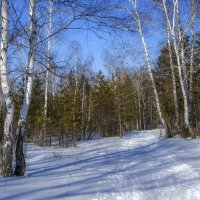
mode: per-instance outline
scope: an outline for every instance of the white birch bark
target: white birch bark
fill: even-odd
[[[50,36],[51,36],[52,18],[52,14],[53,4],[52,0],[49,0],[49,21],[47,31],[48,33],[47,38],[48,36],[48,41],[47,52],[48,62],[46,74],[45,81],[45,95],[44,112],[45,120],[48,119],[47,118],[47,114],[48,98],[48,93],[49,77],[49,71],[51,67],[51,40]],[[46,134],[46,120],[45,122],[44,127],[44,135],[45,139],[47,137]]]
[[[179,0],[176,0],[175,15],[175,16],[177,20],[177,25],[178,39],[177,48],[179,49],[180,53],[180,59],[182,71],[183,78],[184,84],[186,91],[187,96],[188,94],[187,95],[188,89],[188,82],[186,66],[185,61],[185,56],[184,39],[184,32],[182,30],[181,25],[181,21],[179,11]]]
[[[45,87],[45,107],[44,105],[45,109],[45,119],[47,115],[47,109],[48,93],[48,86],[49,74],[49,70],[51,67],[51,40],[50,38],[51,34],[52,20],[52,16],[53,4],[52,0],[49,0],[49,22],[47,30],[48,34],[48,47],[47,47],[48,49],[47,50],[48,62],[46,74]]]
[[[36,25],[35,14],[35,0],[30,0],[29,5],[30,25],[29,46],[29,50],[28,67],[26,77],[26,84],[25,89],[23,102],[20,110],[20,114],[18,123],[17,134],[16,155],[16,162],[15,175],[19,176],[23,176],[25,172],[26,168],[26,165],[23,152],[23,140],[25,133],[25,129],[27,116],[31,99],[32,92],[33,78],[33,72],[35,57],[35,51],[37,39]]]
[[[165,129],[167,135],[170,136],[167,129],[167,126],[162,115],[158,94],[155,83],[152,71],[151,64],[149,56],[149,54],[146,43],[143,32],[141,24],[141,22],[139,14],[137,10],[137,6],[136,5],[137,1],[135,0],[131,0],[132,5],[134,9],[136,17],[136,22],[138,26],[138,30],[139,34],[140,34],[144,49],[145,56],[149,74],[152,84],[155,97],[157,110],[159,117],[159,118]]]
[[[173,26],[171,26],[168,13],[166,6],[166,1],[164,0],[162,0],[164,13],[168,24],[169,29],[170,27],[171,36],[172,34],[173,44],[177,60],[177,65],[178,69],[179,79],[180,84],[184,102],[184,121],[186,126],[189,130],[190,133],[192,137],[193,138],[197,137],[196,136],[190,124],[189,119],[189,113],[188,100],[187,87],[186,89],[187,84],[185,82],[186,75],[182,73],[184,73],[184,66],[181,65],[185,63],[184,62],[183,60],[181,64],[181,59],[184,59],[183,48],[181,51],[181,56],[179,50],[181,49],[180,45],[182,45],[180,39],[182,38],[181,33],[180,27],[178,29],[179,40],[177,43],[177,38],[176,38],[174,25],[175,21],[174,19],[178,17],[179,19],[178,1],[179,0],[175,0],[174,3],[173,23]],[[178,22],[178,26],[180,26],[179,22]]]
[[[37,40],[36,37],[36,29],[35,10],[35,0],[30,0],[29,13],[30,11],[30,29],[29,48],[29,56],[27,73],[26,78],[26,84],[23,102],[20,112],[20,117],[18,125],[20,126],[21,125],[26,122],[28,111],[31,99],[32,92],[33,76],[33,72],[35,57],[35,49]],[[25,132],[23,130],[22,135],[23,137]],[[23,127],[25,128],[24,125]]]
[[[49,73],[47,69],[45,79],[45,99],[44,110],[44,114],[46,120],[47,115],[47,111],[48,97],[48,87]]]
[[[52,91],[52,96],[54,101],[55,95],[55,91],[56,89],[55,84],[56,82],[55,77],[55,73],[54,75],[55,71],[55,68],[51,69],[53,70],[53,74],[52,72],[51,77]]]
[[[14,112],[14,105],[11,92],[10,87],[8,83],[7,66],[7,59],[8,39],[8,0],[2,0],[1,11],[2,19],[1,26],[2,24],[1,37],[1,58],[0,62],[1,66],[1,84],[3,96],[6,106],[6,115],[4,125],[3,141],[2,150],[2,176],[12,176],[12,168],[13,148],[13,144],[12,127]]]

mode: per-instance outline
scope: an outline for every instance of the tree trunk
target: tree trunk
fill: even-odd
[[[77,63],[78,61],[77,56],[77,52],[76,52],[73,54],[74,58],[74,70],[75,86],[74,91],[73,106],[73,131],[72,138],[74,147],[76,144],[76,112],[77,96],[78,84],[77,69]]]
[[[23,176],[25,172],[26,168],[23,149],[23,139],[25,135],[26,120],[31,99],[32,91],[33,76],[33,72],[35,57],[35,48],[37,40],[36,38],[37,36],[36,30],[35,9],[35,0],[30,0],[29,10],[30,14],[30,29],[29,48],[29,53],[28,68],[26,85],[25,90],[24,97],[21,109],[20,110],[20,115],[18,123],[17,133],[16,135],[17,139],[16,150],[16,162],[15,175],[19,176]]]
[[[90,91],[89,95],[88,99],[89,97],[88,104],[88,109],[87,120],[87,124],[85,130],[85,137],[86,135],[88,132],[89,126],[91,119],[91,91]],[[87,138],[83,138],[85,139]]]
[[[163,4],[164,12],[172,37],[173,41],[173,44],[177,60],[179,79],[181,87],[182,95],[183,95],[184,107],[184,121],[185,125],[188,129],[192,137],[192,138],[196,138],[196,135],[189,121],[189,114],[188,97],[187,76],[185,66],[185,61],[183,45],[183,37],[181,33],[180,23],[179,14],[179,9],[178,0],[175,1],[174,4],[174,17],[173,15],[174,20],[173,20],[174,22],[176,17],[178,20],[178,31],[179,39],[178,43],[177,41],[174,30],[174,24],[173,27],[171,26],[169,18],[168,13],[165,2],[165,0],[163,0]],[[181,54],[180,56],[180,52],[181,50]],[[182,63],[181,61],[182,58]]]
[[[12,170],[13,150],[13,144],[12,127],[14,112],[14,105],[11,92],[10,93],[10,88],[8,83],[7,68],[7,59],[8,39],[8,1],[6,0],[2,0],[1,11],[2,17],[2,21],[1,42],[1,83],[2,91],[5,103],[6,103],[6,115],[4,125],[3,137],[2,152],[2,176],[6,177],[14,175],[13,174]]]
[[[176,128],[179,132],[179,111],[178,104],[177,95],[176,82],[175,78],[174,67],[172,57],[172,51],[170,39],[170,30],[168,24],[169,23],[166,23],[167,29],[167,36],[168,48],[170,61],[170,65],[172,78],[173,96],[174,103],[175,113],[175,118],[176,116],[175,125]]]
[[[21,123],[19,127],[18,128],[17,138],[16,143],[16,162],[15,175],[18,176],[23,176],[25,173],[26,168],[26,164],[24,156],[23,144],[25,132],[25,123]]]
[[[143,32],[142,28],[141,23],[140,17],[137,11],[136,4],[136,0],[132,0],[132,4],[136,15],[136,20],[138,27],[138,31],[141,37],[142,43],[143,43],[144,51],[146,57],[146,61],[150,78],[152,83],[154,93],[155,97],[157,110],[159,117],[159,118],[165,129],[166,133],[168,137],[171,137],[171,133],[169,132],[168,131],[166,124],[162,115],[158,94],[155,83],[151,67],[151,61],[150,63],[149,53],[147,48],[146,43]]]
[[[85,137],[84,120],[84,109],[85,105],[84,107],[85,103],[85,81],[86,83],[85,78],[84,76],[83,85],[82,91],[81,106],[81,128],[82,134],[81,138],[84,139]]]
[[[181,24],[179,12],[179,2],[180,1],[176,0],[176,6],[177,4],[176,11],[176,16],[178,23],[178,31],[179,39],[178,43],[179,45],[180,43],[181,57],[181,62],[182,60],[180,67],[182,67],[182,73],[183,71],[182,77],[183,81],[182,86],[184,90],[183,97],[184,95],[184,102],[185,120],[185,124],[188,129],[190,134],[193,140],[194,139],[196,138],[196,133],[195,133],[193,128],[191,124],[192,119],[191,118],[190,114],[191,114],[189,107],[189,87],[188,78],[185,61],[185,57],[184,40],[184,34],[181,30]],[[178,50],[178,44],[177,46],[177,54],[179,53]]]
[[[48,45],[47,54],[48,64],[46,73],[45,82],[45,96],[44,113],[45,118],[44,129],[44,137],[48,138],[47,137],[46,123],[47,121],[47,114],[48,98],[48,93],[49,77],[49,71],[51,67],[51,40],[50,38],[51,34],[52,18],[52,14],[53,4],[52,0],[49,0],[49,22],[48,26],[49,25],[47,29],[48,34],[47,38],[48,36]],[[46,140],[45,145],[47,145],[47,138]]]
[[[76,144],[76,105],[77,91],[77,86],[76,71],[76,66],[75,68],[75,87],[74,92],[73,107],[73,131],[72,138],[74,147]]]
[[[44,126],[44,137],[46,137],[47,133],[46,128],[47,114],[47,108],[48,104],[47,106],[48,102],[48,85],[49,73],[48,68],[46,72],[45,83],[45,96],[44,111],[44,115],[45,119]],[[47,145],[46,143],[45,145]]]

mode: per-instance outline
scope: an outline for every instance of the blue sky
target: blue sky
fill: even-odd
[[[60,35],[62,36],[56,36],[56,46],[53,51],[56,55],[57,61],[61,60],[65,60],[70,53],[69,48],[70,43],[75,40],[79,42],[82,48],[82,54],[84,60],[88,54],[92,54],[94,57],[94,72],[101,70],[105,73],[107,73],[104,62],[103,55],[105,49],[109,51],[114,54],[119,53],[120,55],[120,47],[121,49],[120,41],[117,41],[117,38],[115,34],[111,32],[113,34],[109,35],[104,33],[104,30],[94,33],[90,31],[82,30],[67,30]],[[130,46],[134,48],[133,53],[129,53],[128,65],[134,68],[135,67],[141,66],[145,64],[145,58],[143,54],[143,47],[138,33],[130,34],[121,34],[121,38]],[[166,41],[166,36],[156,27],[151,25],[148,29],[148,33],[145,36],[149,50],[150,55],[153,65],[155,65],[157,59],[159,54],[160,49],[163,47]],[[150,1],[145,0],[139,1],[140,5],[139,9],[146,9],[147,5]],[[158,12],[153,12],[154,17],[159,25],[161,21],[161,19]],[[82,26],[82,21],[78,21],[73,24],[73,26]],[[27,16],[28,9],[27,6],[22,16]],[[105,39],[101,39],[95,35],[97,34]],[[27,17],[24,17],[23,22],[27,20]],[[115,47],[114,49],[112,43],[114,41]],[[147,10],[151,9],[149,6]],[[51,39],[54,40],[54,38]]]
[[[110,51],[111,53],[115,54],[116,52],[120,53],[120,41],[117,41],[117,38],[115,34],[111,32],[111,35],[105,34],[103,30],[98,32],[95,34],[93,32],[84,30],[68,30],[63,33],[59,40],[58,45],[54,51],[57,55],[59,60],[65,60],[69,52],[69,46],[71,41],[75,40],[79,42],[82,48],[83,60],[88,54],[92,54],[94,57],[94,72],[101,70],[105,73],[107,72],[103,58],[103,54],[105,49]],[[145,58],[143,54],[143,48],[140,37],[138,33],[128,34],[120,33],[122,40],[126,42],[129,46],[133,46],[135,49],[133,54],[137,54],[136,55],[129,55],[128,63],[132,68],[141,66],[145,64]],[[154,63],[157,59],[160,48],[164,45],[163,41],[164,41],[163,35],[158,29],[157,31],[154,26],[153,30],[146,35],[146,39],[148,46],[150,50],[150,55]],[[78,23],[83,23],[79,21],[72,25],[76,27],[82,26]],[[116,46],[118,50],[114,50],[112,43],[114,41]],[[96,34],[103,37],[105,39],[100,39]],[[145,3],[143,1],[142,5]],[[130,59],[131,56],[134,57]]]
[[[54,52],[58,53],[60,59],[64,61],[69,53],[69,47],[71,42],[75,40],[75,41],[79,42],[82,48],[82,50],[81,52],[84,60],[87,56],[87,55],[92,54],[94,57],[94,65],[93,63],[94,71],[96,72],[100,70],[106,71],[105,66],[104,68],[103,56],[102,56],[104,49],[108,47],[108,41],[107,41],[103,39],[99,39],[95,34],[90,31],[78,30],[68,30],[70,31],[66,31],[63,35],[63,37],[61,37],[57,47],[54,51]]]
[[[121,48],[120,41],[116,41],[116,38],[114,34],[110,36],[104,34],[104,40],[99,38],[91,31],[75,30],[69,30],[62,34],[62,36],[59,40],[58,45],[54,50],[58,57],[56,58],[59,60],[65,60],[69,54],[69,49],[70,43],[74,40],[79,42],[82,48],[82,52],[83,60],[87,57],[88,54],[92,54],[94,57],[93,69],[95,73],[101,70],[107,75],[108,73],[107,69],[106,69],[103,56],[104,50],[108,50],[114,54],[120,54]],[[130,47],[134,49],[127,57],[129,58],[126,63],[132,68],[136,68],[145,65],[145,58],[141,41],[139,34],[136,33],[131,35],[129,34],[122,34],[122,38]],[[161,48],[164,44],[164,35],[154,30],[154,33],[148,33],[145,37],[148,45],[149,51],[151,58],[153,64],[155,64]],[[115,40],[115,48],[112,44],[113,40]],[[103,34],[101,31],[99,35]]]

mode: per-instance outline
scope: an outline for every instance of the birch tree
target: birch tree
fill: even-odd
[[[45,83],[45,95],[44,112],[45,119],[44,130],[44,136],[46,136],[46,128],[47,112],[48,95],[49,75],[49,71],[51,67],[51,36],[50,38],[51,34],[52,20],[52,16],[53,4],[52,0],[49,0],[49,21],[47,29],[47,33],[48,33],[47,37],[48,39],[47,50],[48,64],[46,72]]]
[[[137,31],[139,32],[144,49],[145,56],[148,69],[149,74],[152,84],[155,97],[156,104],[157,110],[160,120],[164,127],[167,135],[169,137],[171,137],[171,133],[168,132],[167,124],[166,123],[163,117],[162,113],[159,99],[158,94],[155,83],[152,71],[152,69],[149,54],[145,39],[143,30],[142,28],[141,19],[137,9],[137,0],[129,0],[131,3],[133,7],[135,14],[135,16],[134,16],[137,26]]]
[[[163,8],[164,13],[166,18],[168,28],[169,28],[172,37],[173,43],[173,45],[175,52],[177,63],[178,72],[179,76],[179,80],[183,97],[184,105],[184,123],[185,125],[188,129],[192,137],[192,138],[196,138],[196,134],[195,134],[190,122],[189,104],[188,91],[188,82],[186,68],[185,64],[184,43],[184,33],[186,29],[182,32],[179,9],[179,1],[175,0],[173,4],[173,15],[172,24],[171,24],[168,11],[166,5],[166,0],[162,0]],[[175,24],[177,20],[177,32],[178,38],[176,37],[175,28]]]
[[[81,88],[82,92],[81,97],[81,129],[82,139],[86,140],[86,134],[87,132],[90,119],[90,86],[88,82],[89,79],[91,79],[91,71],[94,60],[93,56],[88,54],[85,60],[81,74]]]
[[[76,110],[78,90],[78,75],[77,68],[79,64],[79,55],[78,55],[80,52],[80,47],[78,42],[74,41],[71,43],[72,57],[72,65],[74,73],[74,87],[73,104],[73,110],[72,108],[73,116],[73,134],[72,136],[73,144],[75,147],[76,141]]]
[[[23,176],[25,174],[26,166],[23,149],[23,142],[25,134],[26,121],[32,94],[33,76],[33,71],[35,59],[35,51],[37,39],[36,21],[35,16],[35,0],[30,0],[29,4],[29,8],[30,24],[29,29],[30,33],[29,38],[29,50],[28,65],[26,77],[26,83],[23,102],[20,110],[20,114],[18,124],[16,136],[16,162],[15,175],[19,176]]]
[[[1,68],[1,85],[3,96],[6,106],[6,115],[4,125],[3,139],[2,152],[2,176],[12,176],[12,169],[13,149],[13,144],[12,127],[14,112],[14,105],[12,97],[12,95],[8,81],[7,66],[7,60],[8,40],[8,0],[2,0],[1,9],[2,20],[1,25],[1,62],[0,60]]]

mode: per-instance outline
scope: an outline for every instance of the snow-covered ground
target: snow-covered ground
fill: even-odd
[[[28,169],[26,177],[0,178],[0,199],[7,200],[51,200],[55,199],[84,200],[178,200],[200,200],[200,140],[185,140],[176,138],[170,139],[159,138],[160,130],[145,131],[129,133],[122,139],[114,137],[94,140],[80,143],[75,147],[64,149],[52,147],[50,148],[44,148],[38,147],[32,144],[28,144],[27,151],[27,161]]]

